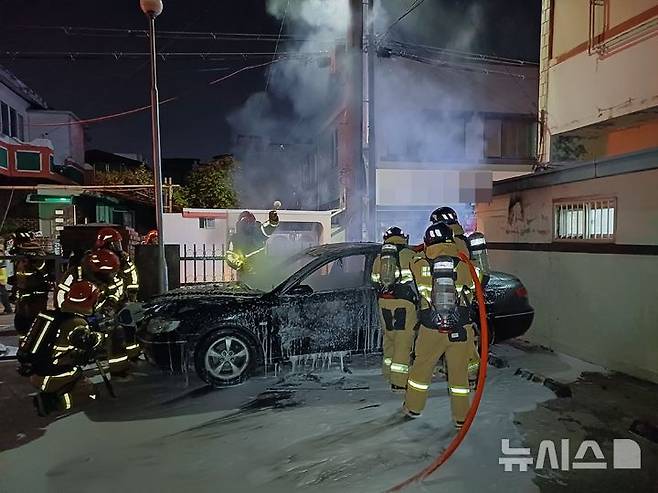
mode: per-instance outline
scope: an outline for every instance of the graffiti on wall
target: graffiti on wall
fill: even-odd
[[[532,234],[542,235],[550,235],[550,220],[548,216],[542,212],[533,210],[521,194],[514,194],[510,196],[508,207],[507,221],[505,231],[507,234],[516,235],[521,237]]]

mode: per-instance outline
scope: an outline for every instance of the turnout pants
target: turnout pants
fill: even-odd
[[[452,415],[454,422],[459,425],[463,424],[470,405],[469,397],[470,393],[468,378],[468,362],[473,350],[473,343],[471,338],[463,342],[451,342],[447,334],[421,325],[415,347],[415,359],[409,374],[405,403],[406,408],[416,413],[421,413],[425,407],[434,368],[440,357],[445,353],[448,370],[448,381]],[[467,331],[470,337],[472,332]]]
[[[111,334],[107,339],[107,343],[108,361],[110,373],[115,376],[122,376],[126,375],[130,368],[130,364],[126,341],[126,336],[123,327],[117,325],[113,327]]]
[[[392,385],[404,388],[407,384],[407,379],[409,371],[410,357],[414,341],[414,329],[417,323],[416,306],[411,302],[403,299],[379,298],[380,316],[380,325],[383,330],[383,361],[382,372]]]
[[[468,336],[472,346],[471,353],[468,364],[468,376],[469,382],[475,383],[477,381],[478,371],[479,373],[480,356],[478,351],[478,347],[476,342],[475,333],[473,325],[467,326]]]
[[[49,376],[40,376],[34,375],[30,378],[32,385],[39,389],[40,393],[56,395],[58,401],[57,403],[59,412],[71,409],[74,404],[95,397],[94,385],[84,376],[81,368],[77,367],[67,371],[62,371],[62,373]]]

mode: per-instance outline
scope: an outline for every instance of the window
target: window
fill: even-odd
[[[54,156],[51,154],[49,157],[49,162],[50,170],[51,172],[55,172],[55,165]]]
[[[20,171],[41,171],[41,155],[39,152],[27,151],[16,151],[16,169]]]
[[[0,147],[0,168],[7,169],[8,169],[8,151],[5,147]]]
[[[536,122],[529,118],[520,118],[486,118],[484,124],[484,146],[485,158],[531,159],[534,155],[535,147],[535,142]]]
[[[315,181],[315,164],[314,160],[315,156],[310,153],[306,158],[303,165],[302,182],[302,186],[308,187],[313,185]]]
[[[17,137],[18,133],[17,128],[17,114],[15,109],[11,107],[9,108],[10,116],[10,136],[13,137]]]
[[[590,200],[568,201],[559,201],[554,203],[554,240],[615,241],[616,202],[616,198],[599,198]]]
[[[215,229],[215,219],[213,218],[199,218],[199,228],[202,229]]]
[[[353,255],[335,260],[317,269],[308,276],[302,283],[312,288],[314,292],[318,292],[358,288],[364,286],[365,260],[365,255]]]
[[[0,114],[2,122],[1,132],[6,135],[10,135],[10,130],[9,107],[6,103],[2,102],[0,104]]]
[[[23,115],[19,114],[17,116],[17,133],[16,137],[21,141],[25,141],[24,126],[24,119]]]

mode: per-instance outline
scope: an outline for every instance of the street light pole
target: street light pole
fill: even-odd
[[[152,161],[154,177],[154,187],[156,222],[158,237],[157,264],[159,268],[158,289],[160,293],[166,292],[168,288],[168,275],[165,254],[163,223],[163,193],[161,159],[160,130],[159,99],[157,84],[157,59],[155,29],[155,18],[163,11],[163,4],[161,0],[140,0],[140,7],[147,16],[149,24],[150,57],[151,71],[151,119],[152,141]]]

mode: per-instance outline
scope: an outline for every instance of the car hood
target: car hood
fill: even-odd
[[[242,283],[237,282],[225,282],[199,285],[187,286],[168,291],[167,293],[152,298],[151,303],[173,302],[179,300],[194,299],[215,298],[253,297],[263,295],[262,291],[254,289]]]

